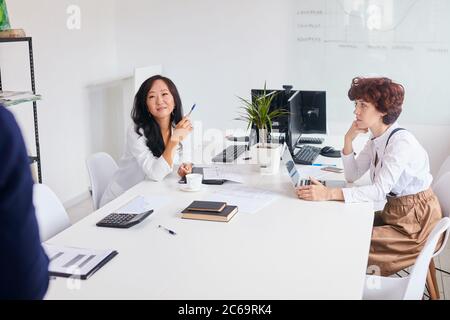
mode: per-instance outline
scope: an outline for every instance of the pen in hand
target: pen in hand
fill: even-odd
[[[194,104],[189,112],[186,116],[187,117],[189,117],[194,109],[195,109],[196,105],[197,104]]]
[[[161,225],[159,225],[158,228],[161,228],[168,232],[168,233],[172,235],[176,235],[176,231],[175,233],[174,231],[167,228]]]

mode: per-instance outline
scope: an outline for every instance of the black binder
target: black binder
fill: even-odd
[[[117,251],[113,251],[98,264],[93,268],[86,274],[81,274],[81,275],[69,273],[64,273],[48,271],[51,276],[56,276],[69,278],[78,278],[82,280],[85,280],[92,276],[93,274],[101,268],[108,262],[118,254],[118,252]]]
[[[213,179],[203,179],[202,182],[204,184],[217,185],[221,185],[227,180],[223,179],[217,179],[219,180]],[[203,167],[193,167],[192,172],[193,173],[203,174]],[[186,184],[186,178],[184,175],[179,181],[180,184]]]

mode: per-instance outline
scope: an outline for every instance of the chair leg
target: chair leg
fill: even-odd
[[[433,281],[430,269],[429,268],[427,275],[426,283],[427,285],[431,300],[437,300],[438,298],[435,287]]]
[[[430,264],[429,269],[435,290],[437,299],[440,299],[439,288],[436,276],[436,271],[434,262],[434,258],[433,260],[432,258]]]

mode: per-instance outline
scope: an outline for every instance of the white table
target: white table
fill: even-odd
[[[373,207],[371,203],[347,204],[340,202],[306,202],[296,197],[284,168],[280,168],[280,174],[273,176],[261,176],[255,165],[239,165],[239,171],[245,174],[246,185],[269,189],[279,194],[279,199],[255,214],[237,213],[229,223],[190,220],[180,219],[180,213],[191,201],[201,199],[210,192],[222,186],[206,186],[201,192],[189,193],[178,190],[177,177],[175,173],[158,183],[147,181],[140,183],[115,200],[48,241],[50,243],[80,247],[117,250],[119,254],[90,278],[84,281],[59,278],[51,280],[46,299],[361,299],[363,291],[373,219]],[[129,229],[96,228],[95,223],[137,195],[166,195],[172,200],[141,223]],[[160,224],[176,231],[177,235],[173,236],[156,227]],[[337,176],[343,179],[342,175],[330,173]]]

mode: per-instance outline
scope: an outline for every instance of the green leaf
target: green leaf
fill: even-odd
[[[266,128],[270,128],[272,131],[272,121],[276,118],[285,115],[289,114],[289,112],[278,108],[281,106],[274,106],[275,110],[270,111],[273,102],[277,94],[277,93],[272,94],[268,96],[267,93],[267,85],[264,81],[264,87],[262,95],[252,95],[252,101],[250,101],[241,97],[237,96],[241,103],[242,103],[240,115],[236,120],[246,121],[248,125],[247,129],[251,127],[252,124],[255,124],[259,129]]]

